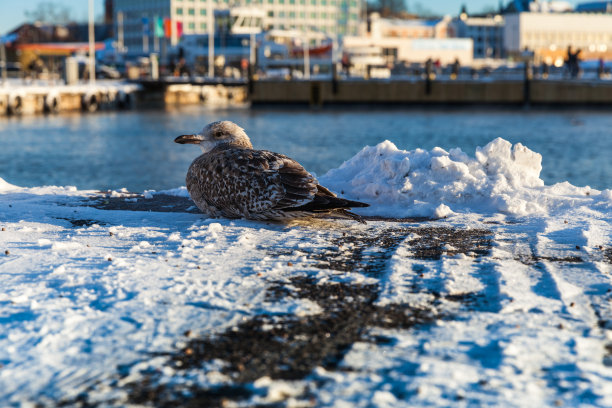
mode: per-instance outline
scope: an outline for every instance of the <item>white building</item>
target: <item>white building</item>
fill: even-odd
[[[117,20],[117,14],[121,13],[123,20],[122,28],[125,45],[131,55],[141,54],[146,51],[158,50],[166,40],[161,39],[160,45],[155,42],[154,35],[153,22],[157,17],[170,19],[174,25],[181,23],[184,34],[206,33],[212,21],[212,17],[215,9],[226,9],[239,6],[253,7],[266,12],[265,28],[286,29],[296,29],[302,31],[318,31],[332,35],[357,35],[362,14],[365,10],[365,0],[114,0],[115,23]],[[150,33],[146,39],[142,18],[147,18],[150,23]],[[178,43],[177,31],[172,29],[172,36],[168,41],[173,45]]]
[[[504,43],[503,39],[504,31],[504,20],[503,16],[499,15],[488,17],[470,17],[463,13],[459,18],[454,20],[452,25],[455,36],[459,38],[469,38],[473,40],[474,48],[474,58],[500,58],[504,57]]]
[[[402,20],[381,18],[374,12],[370,17],[370,31],[359,36],[346,36],[343,40],[343,48],[351,57],[352,64],[359,69],[358,65],[392,65],[399,62],[412,63],[424,63],[427,59],[439,60],[442,65],[450,64],[457,60],[464,66],[471,65],[473,60],[473,43],[472,39],[454,38],[449,38],[449,18],[434,21],[416,20]]]
[[[568,12],[572,11],[572,6],[569,1],[561,0],[511,0],[507,7],[507,12],[514,12],[518,13],[523,12]]]
[[[612,59],[612,14],[571,13],[519,13],[505,16],[504,43],[505,48],[509,55],[519,55],[526,50],[533,52],[537,62],[543,62],[560,66],[567,55],[567,48],[581,49],[580,59]]]
[[[605,1],[597,1],[591,2],[581,3],[577,5],[575,11],[578,12],[604,13],[612,13],[612,0]]]

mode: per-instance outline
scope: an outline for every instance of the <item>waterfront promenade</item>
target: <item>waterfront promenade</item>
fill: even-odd
[[[213,79],[200,77],[182,78],[169,77],[157,80],[143,79],[124,81],[99,81],[95,84],[63,85],[38,82],[33,83],[13,82],[0,87],[0,116],[25,114],[56,113],[63,111],[84,111],[93,112],[100,109],[157,108],[172,105],[184,105],[201,104],[217,107],[301,106],[318,108],[329,106],[355,105],[438,106],[561,107],[612,107],[612,81],[596,79],[573,80],[560,78],[551,79],[511,77],[450,80],[445,78],[439,80],[405,76],[387,79],[333,78],[320,78],[312,80],[275,78],[257,80]]]

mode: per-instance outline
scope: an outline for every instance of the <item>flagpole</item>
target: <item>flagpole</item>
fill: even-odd
[[[93,0],[89,0],[89,62],[89,83],[93,86],[95,83],[95,42],[94,19],[94,13]]]
[[[177,20],[175,19],[173,13],[171,16],[171,44],[172,46],[176,46],[177,42],[177,38],[178,24]]]
[[[124,36],[123,17],[123,13],[124,12],[120,11],[117,14],[117,27],[118,43],[117,45],[118,51],[121,55],[122,54],[124,49]]]
[[[2,83],[3,85],[7,83],[7,70],[6,51],[4,42],[0,38],[0,63],[2,66]]]
[[[159,38],[156,31],[155,33],[154,31],[154,50],[157,54],[159,51]],[[157,23],[157,19],[155,23],[156,25]]]
[[[149,23],[148,18],[143,18],[143,28],[142,26],[143,34],[143,54],[147,54],[149,50],[149,35],[148,37]]]
[[[214,18],[212,6],[212,0],[207,1],[208,11],[208,32],[209,36],[208,43],[208,76],[212,78],[214,75]]]

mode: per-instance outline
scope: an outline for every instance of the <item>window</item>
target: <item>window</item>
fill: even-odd
[[[176,10],[176,14],[179,15],[183,15],[183,9],[181,8],[177,8]]]
[[[207,10],[205,9],[201,9],[200,11],[200,15],[205,16],[207,15]]]
[[[188,9],[188,13],[190,16],[194,16],[195,14],[195,9],[191,8]]]
[[[206,30],[207,28],[207,24],[205,23],[200,23],[200,29],[202,30]]]
[[[195,31],[195,23],[189,23],[188,26],[189,30],[193,31],[194,29]]]

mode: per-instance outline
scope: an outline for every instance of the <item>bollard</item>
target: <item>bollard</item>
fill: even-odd
[[[332,85],[332,92],[335,96],[338,92],[338,80],[337,65],[334,63],[332,63],[332,79],[331,77]]]
[[[153,53],[151,54],[150,55],[151,73],[151,77],[154,81],[159,79],[159,64],[157,54]]]

